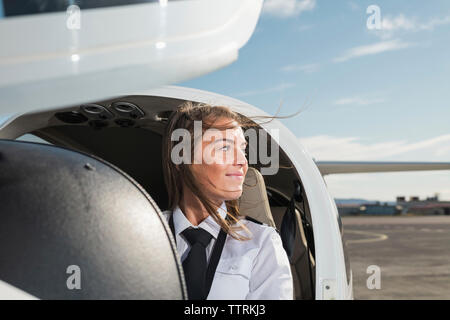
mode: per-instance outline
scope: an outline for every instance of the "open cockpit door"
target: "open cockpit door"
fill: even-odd
[[[12,140],[0,140],[0,297],[12,298],[16,296],[22,298],[27,294],[40,299],[186,299],[186,293],[182,269],[170,231],[156,203],[132,178],[117,168],[98,158],[56,146]]]

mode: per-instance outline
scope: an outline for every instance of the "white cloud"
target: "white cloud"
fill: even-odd
[[[415,142],[410,142],[402,140],[387,141],[369,144],[362,142],[356,137],[335,137],[324,135],[300,138],[300,142],[304,145],[311,155],[317,160],[368,161],[443,161],[450,161],[450,134],[447,134],[424,140]]]
[[[447,16],[443,18],[435,18],[431,20],[424,24],[422,24],[419,26],[419,30],[433,30],[434,28],[434,27],[442,25],[450,24],[450,16]]]
[[[305,11],[309,11],[314,9],[316,5],[316,0],[264,0],[263,12],[280,17],[289,17],[301,15],[300,14]]]
[[[334,160],[339,161],[435,161],[450,162],[450,134],[414,142],[410,142],[401,140],[387,141],[376,143],[366,143],[355,137],[334,137],[325,135],[301,138],[299,139],[316,161]],[[324,176],[328,189],[334,198],[361,198],[369,200],[394,201],[396,196],[418,196],[422,199],[437,192],[442,200],[450,200],[450,177],[449,171],[422,171],[378,173],[344,174],[330,175]]]
[[[450,189],[446,188],[448,189],[443,189],[439,190],[439,193],[438,191],[440,198],[441,199],[450,199]]]
[[[281,68],[280,70],[284,72],[295,72],[300,71],[306,73],[310,73],[315,72],[319,69],[319,65],[317,64],[307,64],[303,65],[293,64],[291,65],[287,65]]]
[[[314,26],[312,25],[302,25],[298,26],[295,30],[299,32],[302,32],[310,29]]]
[[[381,98],[370,98],[358,96],[344,98],[336,100],[333,104],[338,105],[355,105],[362,106],[374,104],[381,103],[385,102],[385,100]]]
[[[369,45],[355,47],[350,49],[343,55],[332,60],[335,62],[343,62],[355,58],[368,55],[372,55],[381,53],[389,51],[393,51],[402,49],[410,47],[414,44],[410,43],[407,43],[397,39],[394,40],[384,41]]]
[[[381,26],[382,30],[391,31],[400,29],[407,30],[412,30],[416,28],[416,23],[412,20],[407,18],[402,14],[401,14],[396,17],[393,18],[389,17],[383,18],[382,21]]]
[[[435,153],[437,157],[438,156],[445,156],[446,154],[450,154],[450,145],[446,146],[442,146],[437,149]]]
[[[448,187],[450,183],[450,179],[449,170],[443,171],[398,172],[382,173],[344,174],[324,176],[328,189],[334,198],[360,198],[369,200],[390,201],[395,201],[397,196],[404,196],[408,198],[411,196],[418,196],[421,200],[439,193],[439,199],[445,201],[450,201],[450,190]]]
[[[381,23],[381,29],[379,30],[374,29],[370,30],[373,33],[383,39],[387,39],[391,38],[396,34],[400,32],[416,32],[425,30],[430,31],[434,30],[434,28],[439,26],[444,25],[450,24],[450,15],[442,18],[433,18],[426,22],[419,22],[417,18],[409,18],[402,14],[395,16],[396,17],[388,15],[382,18]]]

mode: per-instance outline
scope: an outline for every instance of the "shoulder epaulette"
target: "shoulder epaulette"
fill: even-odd
[[[258,224],[263,225],[263,223],[251,217],[247,216],[245,216],[245,219]]]

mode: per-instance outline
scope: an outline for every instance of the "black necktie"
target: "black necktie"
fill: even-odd
[[[206,278],[207,264],[206,249],[212,237],[210,233],[200,228],[196,229],[190,228],[191,229],[186,229],[181,233],[190,244],[191,248],[189,254],[183,262],[183,266],[189,299],[196,300],[202,300],[206,299],[205,292],[206,294]]]

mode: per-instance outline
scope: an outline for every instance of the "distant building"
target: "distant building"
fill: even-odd
[[[409,214],[422,215],[450,215],[450,202],[446,203],[434,204],[423,204],[411,205],[408,209],[407,213]]]
[[[372,202],[361,200],[357,202],[355,201],[342,199],[335,202],[336,203],[340,216],[365,215],[406,215],[404,214],[413,215],[450,215],[450,201],[439,201],[439,196],[436,194],[435,196],[426,198],[426,200],[420,200],[420,198],[416,196],[410,196],[408,202],[405,196],[397,196],[395,202],[381,204],[380,201]]]
[[[337,205],[338,211],[340,216],[346,216],[359,215],[360,213],[360,205],[356,204],[339,204]]]
[[[397,204],[403,207],[404,209],[402,212],[405,214],[420,215],[450,215],[450,201],[439,201],[439,197],[436,193],[436,195],[432,197],[427,197],[426,200],[420,200],[419,197],[413,196],[410,197],[410,201],[405,201],[405,197],[397,196]]]
[[[400,211],[396,205],[391,205],[386,203],[382,204],[378,201],[374,203],[368,203],[370,202],[359,204],[346,204],[338,203],[337,206],[340,216],[371,215],[391,215],[400,214]]]
[[[360,214],[363,215],[393,215],[400,214],[400,211],[398,207],[394,205],[390,205],[386,203],[382,205],[378,203],[376,204],[372,204],[362,205],[360,208]]]

